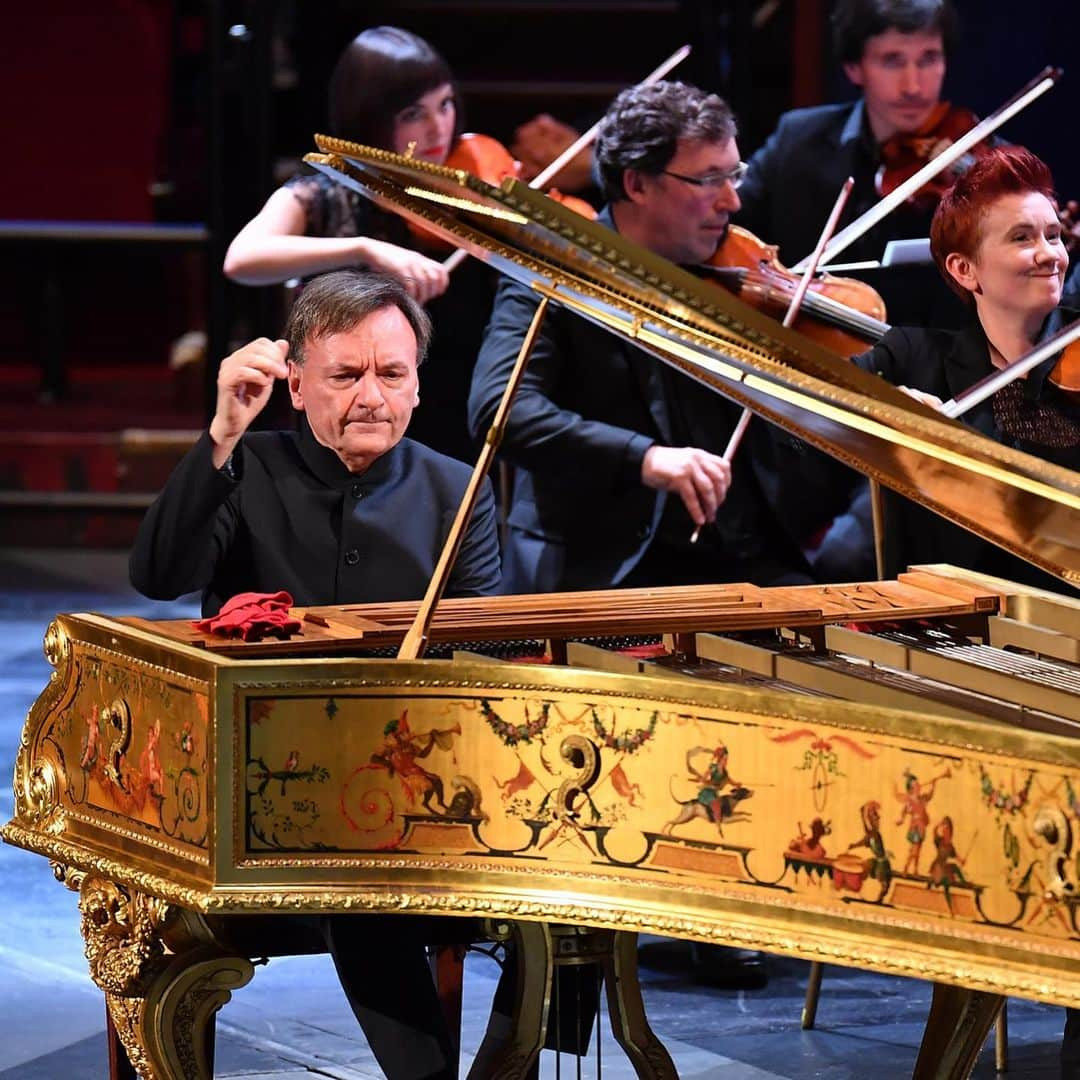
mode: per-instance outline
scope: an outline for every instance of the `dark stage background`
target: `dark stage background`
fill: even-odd
[[[0,175],[0,219],[200,224],[206,232],[182,243],[125,242],[115,235],[80,241],[1,233],[0,289],[10,302],[0,308],[0,374],[9,385],[35,373],[46,339],[61,370],[84,364],[163,368],[172,343],[187,330],[209,330],[212,362],[233,338],[275,332],[282,308],[277,289],[243,289],[225,283],[219,269],[227,241],[312,146],[311,133],[325,127],[325,84],[336,54],[364,27],[389,21],[416,30],[440,47],[461,79],[469,127],[509,142],[515,125],[544,109],[579,127],[597,117],[620,87],[637,80],[685,40],[696,50],[679,74],[728,96],[739,116],[744,157],[763,141],[784,109],[852,95],[828,50],[828,0],[627,0],[392,0],[97,0],[91,10],[70,0],[6,4],[0,46],[5,145],[13,151]],[[957,0],[965,34],[950,64],[946,95],[985,116],[1049,62],[1069,67],[1074,4],[1056,0],[1021,6],[1013,0]],[[1006,137],[1029,146],[1050,163],[1063,196],[1080,195],[1080,157],[1073,132],[1080,75],[1077,69],[1005,129]],[[45,396],[61,397],[66,389],[62,379]]]

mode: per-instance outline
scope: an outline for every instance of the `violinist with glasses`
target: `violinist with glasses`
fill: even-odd
[[[747,444],[730,466],[722,454],[741,412],[734,404],[572,312],[555,307],[544,318],[508,420],[501,452],[516,468],[503,557],[504,588],[512,593],[733,581],[773,584],[811,581],[799,544],[803,525],[799,491],[786,491],[784,457],[799,453],[788,438],[766,424],[750,425]],[[607,204],[597,220],[636,244],[691,270],[713,257],[727,235],[729,219],[738,209],[743,175],[733,114],[723,99],[678,81],[662,81],[626,89],[615,99],[602,121],[596,144],[598,174]],[[475,434],[487,430],[538,303],[535,292],[507,278],[501,282],[474,375],[469,421]]]

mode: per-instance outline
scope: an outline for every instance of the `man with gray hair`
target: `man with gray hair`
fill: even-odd
[[[258,339],[240,348],[220,364],[215,413],[207,431],[177,467],[141,525],[130,561],[131,581],[141,593],[165,600],[201,588],[204,614],[215,614],[227,599],[239,593],[288,591],[297,605],[317,605],[420,599],[424,594],[470,478],[469,467],[403,437],[420,393],[417,369],[432,333],[427,315],[395,278],[340,270],[309,282],[292,309],[283,340]],[[438,940],[458,941],[469,928],[436,920],[394,915],[340,915],[318,920],[350,1003],[385,1074],[393,1080],[449,1080],[457,1075],[457,1048],[441,1011],[423,945]],[[492,593],[499,585],[499,557],[491,483],[485,484],[446,589],[451,597]],[[276,379],[287,379],[293,404],[300,414],[298,431],[248,432],[250,425],[266,405]]]
[[[791,500],[779,507],[782,454],[798,453],[789,439],[778,439],[769,424],[753,424],[733,467],[721,455],[740,412],[736,406],[602,329],[562,308],[548,311],[511,412],[502,445],[503,455],[517,468],[504,548],[503,585],[509,593],[748,580],[762,585],[810,580],[794,536],[800,525]],[[607,112],[597,138],[596,167],[607,204],[598,220],[640,246],[690,269],[714,256],[740,203],[737,190],[746,167],[739,159],[734,116],[721,98],[680,82],[663,81],[622,91]],[[523,285],[502,280],[473,378],[469,420],[474,437],[489,425],[538,301]],[[690,542],[696,527],[703,527],[698,543]]]
[[[419,397],[418,367],[432,333],[427,315],[396,280],[384,275],[339,270],[308,283],[291,312],[283,340],[256,339],[224,359],[219,370],[216,410],[208,430],[177,467],[140,527],[130,562],[132,582],[141,593],[164,600],[201,588],[205,615],[214,613],[236,593],[287,590],[299,606],[418,599],[424,594],[471,474],[467,466],[403,437]],[[483,489],[446,590],[450,597],[494,593],[500,581],[493,495],[489,483]],[[248,428],[266,405],[276,379],[287,379],[293,405],[300,414],[298,431],[248,432]]]

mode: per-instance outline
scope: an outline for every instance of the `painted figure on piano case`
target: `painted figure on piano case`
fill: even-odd
[[[880,890],[877,900],[883,902],[892,878],[892,870],[888,851],[881,833],[881,804],[875,800],[869,800],[860,806],[860,815],[864,832],[862,837],[848,845],[847,853],[864,847],[870,855],[862,861],[859,875],[854,884],[846,878],[841,869],[834,869],[834,884],[838,888],[853,888],[858,892],[864,879],[878,881]],[[837,859],[839,864],[843,856]]]
[[[749,812],[736,811],[737,805],[752,796],[753,792],[730,776],[728,769],[729,752],[725,745],[721,744],[712,749],[704,746],[693,747],[685,755],[686,769],[692,780],[700,785],[696,796],[690,800],[675,800],[683,807],[677,816],[665,824],[663,831],[669,835],[675,827],[697,819],[704,819],[716,826],[722,838],[724,823],[750,820]],[[703,769],[697,769],[692,762],[702,754],[712,755]]]
[[[371,763],[386,770],[389,775],[399,779],[410,806],[414,805],[418,797],[426,810],[434,812],[430,802],[435,801],[444,813],[449,809],[444,797],[444,784],[439,775],[429,771],[418,763],[420,759],[427,758],[436,746],[443,750],[452,749],[454,737],[461,734],[460,724],[448,729],[413,733],[410,727],[407,709],[399,719],[389,721],[383,730],[384,740],[383,748],[371,755]]]
[[[385,723],[380,741],[359,765],[351,766],[340,788],[339,801],[340,813],[351,829],[367,838],[366,842],[381,851],[414,843],[416,827],[437,822],[479,823],[489,819],[482,807],[482,791],[474,779],[457,772],[456,750],[462,729],[460,723],[414,731],[408,709]],[[454,790],[448,800],[447,789]]]
[[[831,821],[825,821],[819,816],[811,821],[809,834],[804,831],[802,823],[798,822],[798,831],[796,836],[790,840],[784,853],[785,865],[792,868],[797,879],[800,871],[804,872],[809,881],[819,883],[824,876],[830,873],[833,860],[829,858],[822,840],[832,832]]]
[[[896,825],[902,825],[906,819],[908,823],[906,838],[909,844],[909,850],[902,872],[918,875],[922,845],[925,840],[929,826],[929,816],[928,805],[932,799],[938,782],[951,776],[950,770],[946,769],[944,773],[933,778],[925,787],[909,769],[904,772],[904,791],[895,791],[895,796],[902,804],[900,814],[896,821]]]
[[[962,869],[965,859],[960,856],[954,845],[954,829],[952,817],[946,816],[934,826],[933,841],[935,849],[935,856],[929,871],[929,876],[933,885],[943,887],[948,898],[950,886],[956,883],[967,884]]]

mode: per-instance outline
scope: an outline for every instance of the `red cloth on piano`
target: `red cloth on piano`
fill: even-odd
[[[301,630],[301,622],[289,614],[294,599],[287,591],[283,590],[273,594],[249,592],[238,594],[227,601],[216,615],[193,622],[195,629],[228,637],[240,637],[247,641],[256,641],[267,635],[285,638]]]

